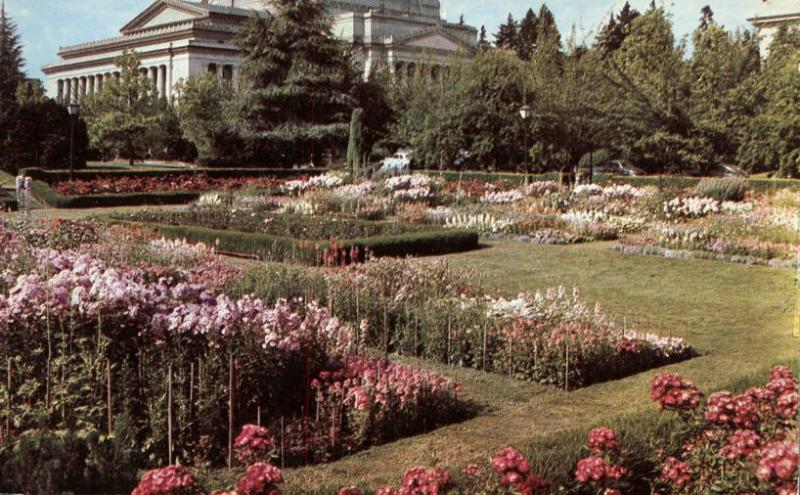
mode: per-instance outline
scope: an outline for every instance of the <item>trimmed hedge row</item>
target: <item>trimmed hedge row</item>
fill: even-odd
[[[77,170],[72,174],[73,178],[81,180],[89,180],[101,178],[134,177],[145,178],[158,178],[162,177],[169,178],[202,174],[210,178],[229,178],[273,176],[279,178],[289,178],[301,175],[317,175],[327,172],[327,169],[290,169],[256,168],[252,169],[242,168],[230,168],[218,169],[201,168],[190,170]],[[22,169],[20,173],[49,184],[69,180],[71,176],[69,170],[47,170],[34,167]]]
[[[612,181],[616,183],[628,184],[641,187],[646,186],[689,188],[695,187],[702,179],[697,177],[677,176],[656,176],[628,177],[605,175],[594,175],[594,182],[601,182]],[[507,180],[521,184],[525,181],[525,174],[509,173],[496,173],[467,171],[462,173],[454,171],[443,171],[441,172],[429,172],[430,175],[442,177],[447,181],[468,180],[492,181]],[[794,179],[768,179],[752,178],[747,180],[751,188],[760,192],[770,192],[785,188],[800,189],[800,180]],[[559,180],[559,173],[548,173],[544,174],[528,175],[529,179],[534,181]]]
[[[130,193],[71,196],[62,195],[45,182],[40,180],[34,180],[32,189],[33,197],[45,206],[53,208],[92,208],[105,207],[184,204],[192,202],[199,198],[200,193],[190,192],[162,192]]]
[[[214,247],[220,251],[238,254],[251,255],[264,260],[291,260],[319,264],[322,251],[331,247],[330,241],[303,241],[287,237],[236,231],[217,230],[192,226],[175,226],[163,224],[130,222],[117,220],[111,220],[116,223],[137,224],[153,230],[159,235],[171,238],[184,239],[191,242],[201,242]],[[411,233],[393,236],[383,236],[335,241],[337,248],[348,250],[357,247],[360,252],[359,258],[363,260],[363,254],[367,249],[375,256],[383,257],[390,256],[396,257],[413,256],[440,255],[472,250],[479,248],[479,234],[473,231],[447,230],[437,230]]]

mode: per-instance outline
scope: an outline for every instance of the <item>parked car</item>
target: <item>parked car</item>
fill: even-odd
[[[646,175],[646,172],[642,169],[625,160],[611,160],[601,165],[597,165],[593,167],[593,175],[609,175],[633,177]]]
[[[713,175],[721,177],[746,177],[747,175],[742,169],[737,166],[733,164],[720,164],[716,166],[713,172]]]
[[[413,150],[406,149],[399,150],[391,156],[386,158],[381,161],[375,173],[382,175],[401,175],[410,172],[413,161]]]

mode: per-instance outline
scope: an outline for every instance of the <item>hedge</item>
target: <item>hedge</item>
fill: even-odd
[[[191,242],[201,242],[214,247],[219,251],[235,254],[250,255],[266,260],[291,260],[318,263],[320,254],[332,244],[328,241],[303,241],[287,237],[242,232],[238,231],[215,230],[202,227],[188,226],[174,226],[165,224],[130,222],[118,220],[111,220],[116,223],[137,224],[153,230],[159,235],[171,238],[184,239]],[[473,250],[479,248],[479,234],[473,231],[449,230],[436,230],[389,236],[351,239],[335,242],[338,247],[349,250],[357,246],[362,258],[366,248],[376,257],[392,256],[396,257],[413,256],[439,255]]]
[[[301,175],[317,175],[327,172],[327,169],[292,169],[256,168],[252,169],[244,168],[233,168],[215,169],[201,168],[183,171],[179,170],[75,170],[72,174],[67,170],[49,170],[33,167],[20,170],[21,174],[29,176],[35,180],[39,180],[50,184],[69,180],[71,177],[80,180],[89,180],[103,178],[129,177],[150,178],[158,177],[173,178],[183,176],[204,175],[210,178],[229,178],[273,176],[279,178],[289,178]]]
[[[172,205],[189,203],[199,198],[200,194],[193,192],[151,192],[89,195],[71,196],[62,195],[45,182],[38,180],[34,180],[32,190],[33,197],[45,206],[53,208],[88,208],[149,205]]]
[[[651,176],[629,177],[605,175],[594,175],[594,182],[599,183],[610,181],[618,183],[641,187],[646,186],[655,186],[685,188],[693,188],[703,179],[698,177],[678,176]],[[432,176],[443,177],[447,181],[468,180],[492,181],[507,180],[520,184],[524,183],[526,175],[515,173],[496,173],[469,171],[461,172],[454,171],[428,172]],[[747,180],[752,189],[761,192],[770,192],[785,188],[800,189],[800,179],[770,179],[752,178]],[[531,181],[559,180],[559,173],[550,173],[530,175],[528,177]]]

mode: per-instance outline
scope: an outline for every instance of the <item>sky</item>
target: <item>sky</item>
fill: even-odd
[[[58,47],[117,36],[119,29],[154,1],[152,0],[5,0],[7,13],[17,22],[24,46],[27,74],[31,77],[44,78],[40,67],[57,61]],[[710,3],[717,22],[732,30],[738,27],[749,28],[747,19],[757,12],[762,0],[657,0],[657,5],[662,5],[672,14],[677,37],[688,36],[697,26],[701,8]],[[462,14],[468,24],[478,27],[485,25],[490,36],[511,12],[519,20],[530,7],[538,12],[542,0],[440,0],[447,19],[455,23]],[[599,26],[607,21],[612,8],[616,13],[626,0],[548,0],[547,5],[553,11],[560,30],[566,36],[574,26],[579,37],[596,32]],[[631,5],[641,11],[646,10],[651,0],[631,0]]]

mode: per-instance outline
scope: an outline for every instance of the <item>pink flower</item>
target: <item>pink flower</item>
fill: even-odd
[[[750,457],[753,452],[761,446],[761,437],[755,432],[751,430],[737,430],[731,437],[727,445],[720,450],[720,455],[732,459],[745,459]]]
[[[654,377],[651,382],[651,400],[659,403],[659,410],[686,411],[690,411],[696,409],[699,404],[699,399],[703,395],[693,382],[686,380],[680,375],[666,372]]]
[[[339,491],[338,495],[363,495],[361,490],[354,486],[350,486],[352,487],[347,487],[343,488]]]
[[[610,464],[602,457],[593,456],[579,460],[575,474],[579,483],[584,484],[593,482],[603,484],[621,479],[627,472],[626,467]]]
[[[691,470],[688,464],[674,457],[669,457],[662,466],[661,475],[662,479],[673,484],[679,489],[684,487],[691,479],[692,475]]]
[[[798,466],[798,446],[797,442],[789,440],[782,441],[771,443],[761,450],[761,458],[756,473],[758,478],[764,481],[791,482],[796,474]]]
[[[253,464],[259,461],[264,461],[268,459],[270,452],[274,447],[274,443],[267,429],[257,425],[249,424],[243,426],[241,431],[235,440],[233,445],[237,458],[241,463],[246,465]]]
[[[604,451],[613,452],[619,452],[621,446],[616,434],[614,431],[608,428],[595,428],[588,434],[588,447],[595,453],[600,453]]]
[[[194,479],[185,467],[177,465],[175,466],[169,466],[149,471],[143,475],[137,487],[133,490],[132,495],[198,495],[204,492],[196,483]]]
[[[384,486],[376,491],[376,495],[400,495],[400,491],[393,487],[389,486]]]
[[[269,464],[259,462],[249,467],[246,471],[244,477],[239,480],[236,487],[239,495],[279,495],[280,491],[278,490],[277,485],[282,484],[284,480],[280,469]]]
[[[498,452],[491,461],[491,467],[500,477],[500,485],[513,488],[524,495],[534,495],[544,489],[549,485],[539,475],[532,475],[529,464],[525,457],[516,449],[509,447]]]
[[[444,470],[439,468],[427,470],[421,467],[416,467],[410,469],[404,474],[401,495],[437,495],[444,492],[444,490],[452,485],[453,481],[449,474]]]

